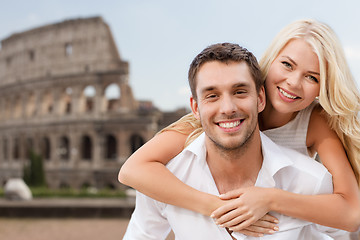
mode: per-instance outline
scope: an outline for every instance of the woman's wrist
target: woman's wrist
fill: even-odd
[[[269,211],[278,211],[278,203],[280,203],[276,200],[279,199],[279,195],[281,194],[281,190],[276,188],[268,188],[267,191],[267,202],[269,209]]]
[[[203,193],[199,202],[198,200],[199,205],[197,211],[198,209],[198,212],[206,216],[210,216],[212,213],[214,211],[221,206],[222,206],[223,202],[219,197],[211,194],[205,193]]]

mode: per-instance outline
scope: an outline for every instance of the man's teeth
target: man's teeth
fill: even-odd
[[[286,97],[291,99],[295,99],[297,97],[292,95],[291,95],[286,92],[280,88],[279,87],[279,91]]]
[[[225,122],[219,123],[219,126],[223,128],[231,128],[236,127],[240,125],[240,121],[236,121],[234,122]]]

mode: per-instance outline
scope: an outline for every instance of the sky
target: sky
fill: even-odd
[[[135,98],[139,100],[150,100],[161,110],[170,111],[183,107],[189,107],[190,92],[187,81],[187,73],[190,62],[198,53],[210,44],[221,42],[230,42],[237,43],[249,49],[259,59],[276,34],[286,25],[298,19],[311,18],[327,23],[337,34],[344,48],[349,66],[359,86],[360,84],[360,0],[307,0],[295,1],[273,0],[165,0],[105,0],[101,1],[91,0],[16,0],[10,1],[0,0],[0,39],[4,39],[15,33],[20,32],[44,25],[58,22],[68,19],[101,16],[110,27],[122,60],[130,62],[130,82]]]

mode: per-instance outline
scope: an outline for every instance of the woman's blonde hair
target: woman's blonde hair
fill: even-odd
[[[297,39],[304,39],[311,46],[318,57],[320,68],[320,85],[319,102],[328,115],[330,127],[337,133],[346,151],[349,160],[360,186],[359,176],[360,168],[360,124],[358,114],[360,107],[360,96],[357,87],[346,60],[344,52],[336,35],[332,29],[326,24],[311,19],[309,20],[299,20],[292,23],[279,32],[263,55],[259,63],[261,68],[264,80],[266,79],[270,66],[274,60],[290,40]]]
[[[356,177],[360,186],[360,123],[358,115],[360,108],[360,96],[357,87],[346,60],[344,52],[336,35],[332,29],[326,24],[313,20],[299,20],[290,24],[279,32],[265,52],[259,63],[262,71],[263,80],[265,80],[269,70],[270,66],[274,60],[289,41],[300,38],[306,40],[312,47],[318,57],[320,68],[320,85],[319,102],[328,115],[330,127],[337,133],[346,151],[347,155]],[[191,133],[188,138],[186,144],[188,144],[194,139],[202,133],[201,123],[192,114],[188,114],[161,131],[171,130],[178,131],[185,134]]]
[[[186,142],[184,147],[188,146],[191,142],[197,138],[203,131],[202,126],[200,120],[196,119],[194,115],[191,113],[189,113],[170,125],[161,130],[158,134],[163,132],[166,131],[176,131],[186,135],[188,135]]]

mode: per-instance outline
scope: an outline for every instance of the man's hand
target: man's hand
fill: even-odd
[[[227,203],[220,207],[211,214],[217,224],[222,227],[225,227],[233,231],[239,232],[251,236],[258,236],[262,234],[271,234],[278,230],[277,224],[278,220],[274,217],[268,214],[270,202],[268,198],[269,194],[267,193],[272,190],[268,188],[250,187],[248,188],[242,188],[227,193],[220,196],[222,200],[228,200]]]

